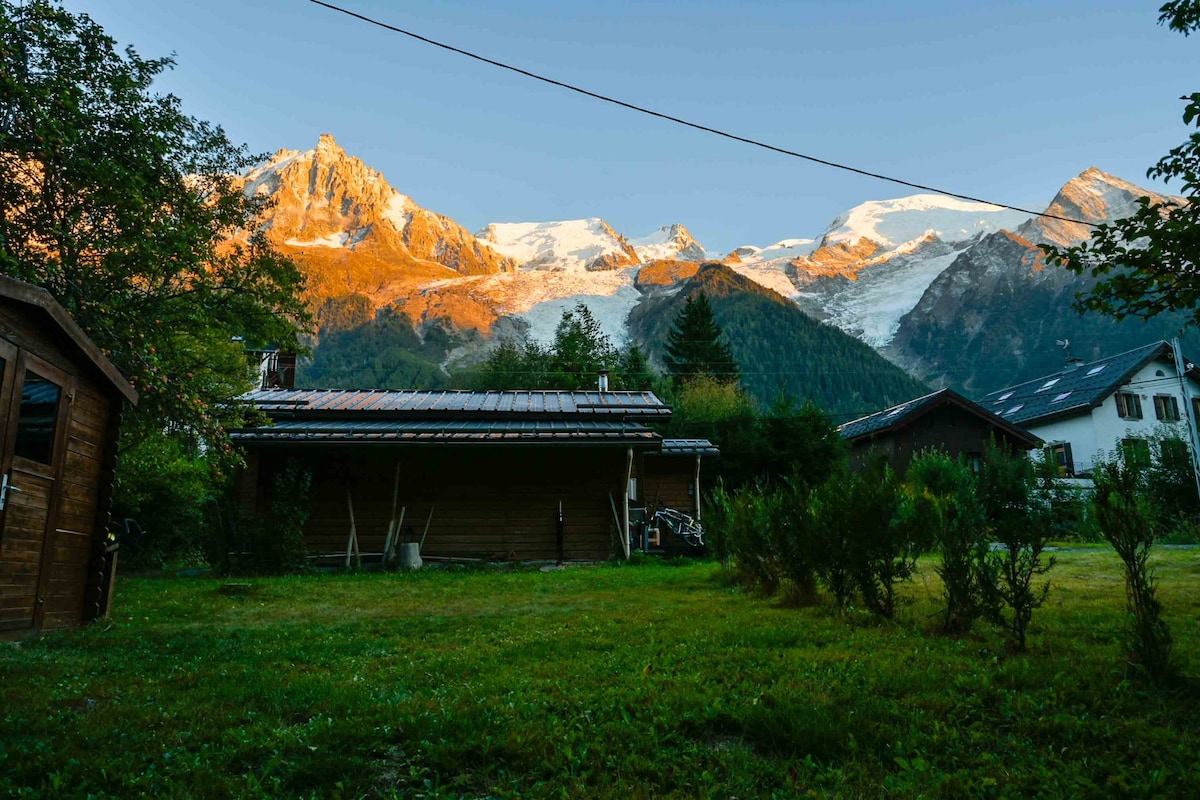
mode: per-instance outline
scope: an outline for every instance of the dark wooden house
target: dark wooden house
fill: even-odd
[[[74,626],[106,613],[113,556],[106,549],[108,513],[119,421],[124,401],[136,403],[136,392],[47,291],[0,276],[0,637],[14,637],[45,629]]]
[[[976,463],[992,438],[1016,451],[1027,451],[1043,444],[1040,438],[951,390],[944,389],[841,425],[838,430],[850,447],[850,463],[853,468],[862,466],[875,455],[883,456],[897,472],[903,473],[915,455],[926,450],[937,449],[954,456],[963,456]]]
[[[653,486],[670,485],[671,498],[686,496],[698,454],[689,453],[681,489],[647,456],[661,452],[664,440],[646,424],[667,421],[671,411],[651,392],[587,391],[446,391],[261,390],[243,397],[270,418],[273,424],[231,431],[231,438],[245,448],[248,462],[238,487],[240,514],[264,519],[272,513],[276,476],[289,463],[296,463],[312,475],[303,539],[309,554],[336,554],[346,565],[354,562],[356,552],[377,562],[400,542],[417,541],[423,559],[543,560],[600,560],[629,550],[630,513]]]

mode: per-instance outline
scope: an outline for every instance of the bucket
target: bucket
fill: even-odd
[[[410,543],[401,543],[399,546],[400,551],[399,556],[399,564],[402,569],[418,569],[422,567],[423,562],[420,555],[420,547],[419,543],[412,542]]]

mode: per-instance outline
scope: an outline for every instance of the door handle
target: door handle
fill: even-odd
[[[10,475],[6,474],[0,480],[0,511],[6,507],[8,494],[10,491],[17,492],[23,491],[10,483]]]

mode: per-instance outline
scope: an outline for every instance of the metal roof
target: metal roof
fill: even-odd
[[[655,418],[669,418],[672,410],[651,392],[608,391],[422,391],[306,389],[269,389],[250,392],[238,398],[277,419],[315,417],[415,419],[422,418],[457,419],[467,417],[474,419],[503,418],[551,418],[605,416]]]
[[[1009,420],[999,416],[988,409],[948,389],[943,389],[841,425],[838,429],[844,439],[851,441],[901,428],[937,407],[945,405],[954,405],[978,416],[985,421],[1021,441],[1027,442],[1030,448],[1041,444],[1041,439]]]
[[[283,421],[269,427],[245,428],[231,431],[230,436],[234,441],[249,445],[267,443],[301,444],[307,443],[468,444],[556,444],[560,443],[657,447],[661,439],[657,434],[638,423],[609,420],[461,420],[357,420]]]
[[[1069,367],[1058,372],[985,395],[980,403],[1004,419],[1017,424],[1024,424],[1090,412],[1148,363],[1157,358],[1173,361],[1172,347],[1167,341],[1160,341],[1102,359]]]
[[[662,448],[658,454],[665,455],[699,455],[718,456],[720,451],[713,443],[706,439],[663,439]]]

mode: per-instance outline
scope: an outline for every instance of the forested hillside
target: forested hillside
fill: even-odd
[[[652,293],[632,311],[629,322],[631,333],[656,362],[661,363],[665,341],[673,320],[691,295],[702,291],[710,298],[716,320],[725,331],[742,374],[742,384],[765,407],[784,393],[801,402],[811,400],[828,412],[843,418],[875,411],[928,392],[928,388],[876,353],[871,347],[833,327],[815,321],[788,300],[719,264],[707,264],[678,291]]]

